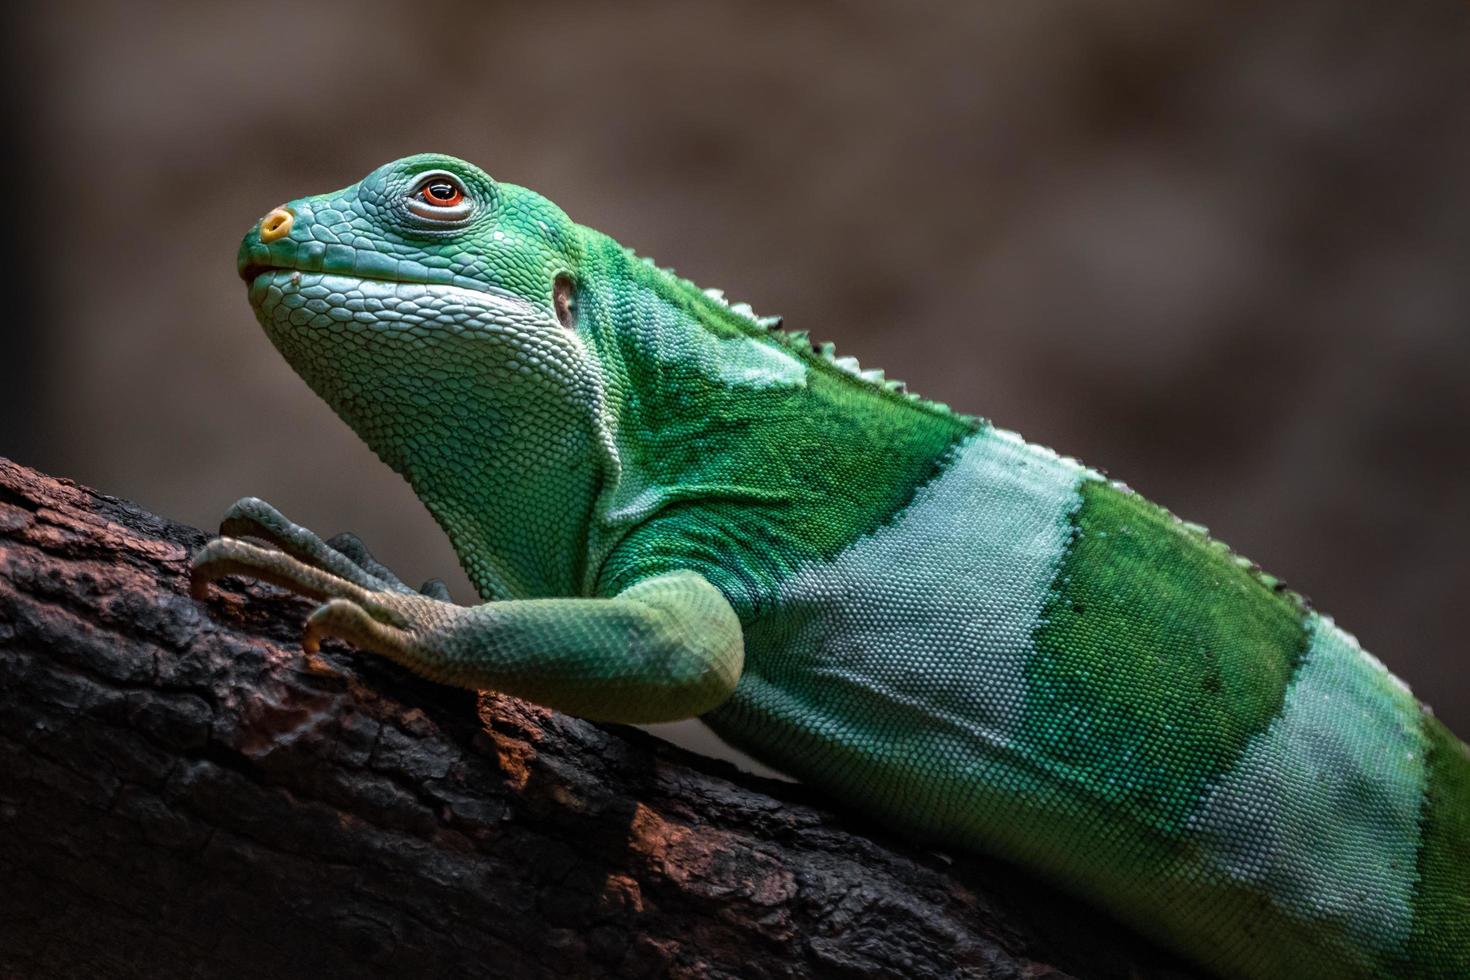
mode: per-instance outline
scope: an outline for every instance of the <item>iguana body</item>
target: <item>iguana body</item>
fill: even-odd
[[[244,571],[328,600],[310,620],[308,642],[335,633],[445,682],[502,690],[590,718],[642,722],[699,716],[735,746],[916,837],[1018,860],[1228,977],[1470,977],[1470,759],[1465,748],[1347,634],[1223,546],[1094,471],[981,421],[924,401],[637,257],[539,197],[450,157],[424,155],[392,163],[342,192],[292,201],[246,235],[238,260],[261,324],[295,369],[410,484],[445,529],[485,603],[469,609],[408,590],[346,537],[327,545],[256,500],[237,504],[223,531],[273,540],[280,552],[222,538],[197,557],[199,580]]]

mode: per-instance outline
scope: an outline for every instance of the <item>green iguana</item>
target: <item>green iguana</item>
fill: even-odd
[[[410,590],[346,534],[325,542],[252,497],[239,501],[195,560],[196,592],[222,574],[250,574],[323,601],[306,623],[306,647],[332,634],[444,683],[499,690],[590,719],[640,723],[699,717],[729,743],[922,841],[1002,855],[1087,898],[1223,976],[1261,978],[1470,977],[1470,754],[1376,659],[1300,597],[1193,526],[1088,468],[981,420],[916,397],[894,382],[642,259],[539,196],[446,155],[417,155],[383,166],[355,185],[274,208],[243,240],[237,262],[261,326],[296,371],[412,487],[447,533],[484,604],[458,607],[438,583]]]

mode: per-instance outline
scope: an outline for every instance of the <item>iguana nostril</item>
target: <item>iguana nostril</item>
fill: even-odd
[[[267,243],[272,242],[287,235],[291,229],[294,219],[294,215],[289,209],[278,207],[270,211],[260,222],[260,241]]]

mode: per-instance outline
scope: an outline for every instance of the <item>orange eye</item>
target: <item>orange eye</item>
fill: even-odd
[[[461,203],[465,197],[461,188],[449,180],[441,178],[432,179],[422,187],[420,193],[425,202],[436,207],[453,207]]]

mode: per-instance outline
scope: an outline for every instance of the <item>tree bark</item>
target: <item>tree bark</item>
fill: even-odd
[[[592,724],[498,695],[474,695],[430,684],[378,659],[329,642],[314,660],[301,653],[298,636],[311,604],[272,587],[229,579],[202,604],[188,597],[188,559],[205,535],[121,501],[0,460],[0,977],[782,977],[1166,978],[1194,975],[1118,925],[993,860],[935,854],[843,814],[809,789],[748,776],[625,727]]]

